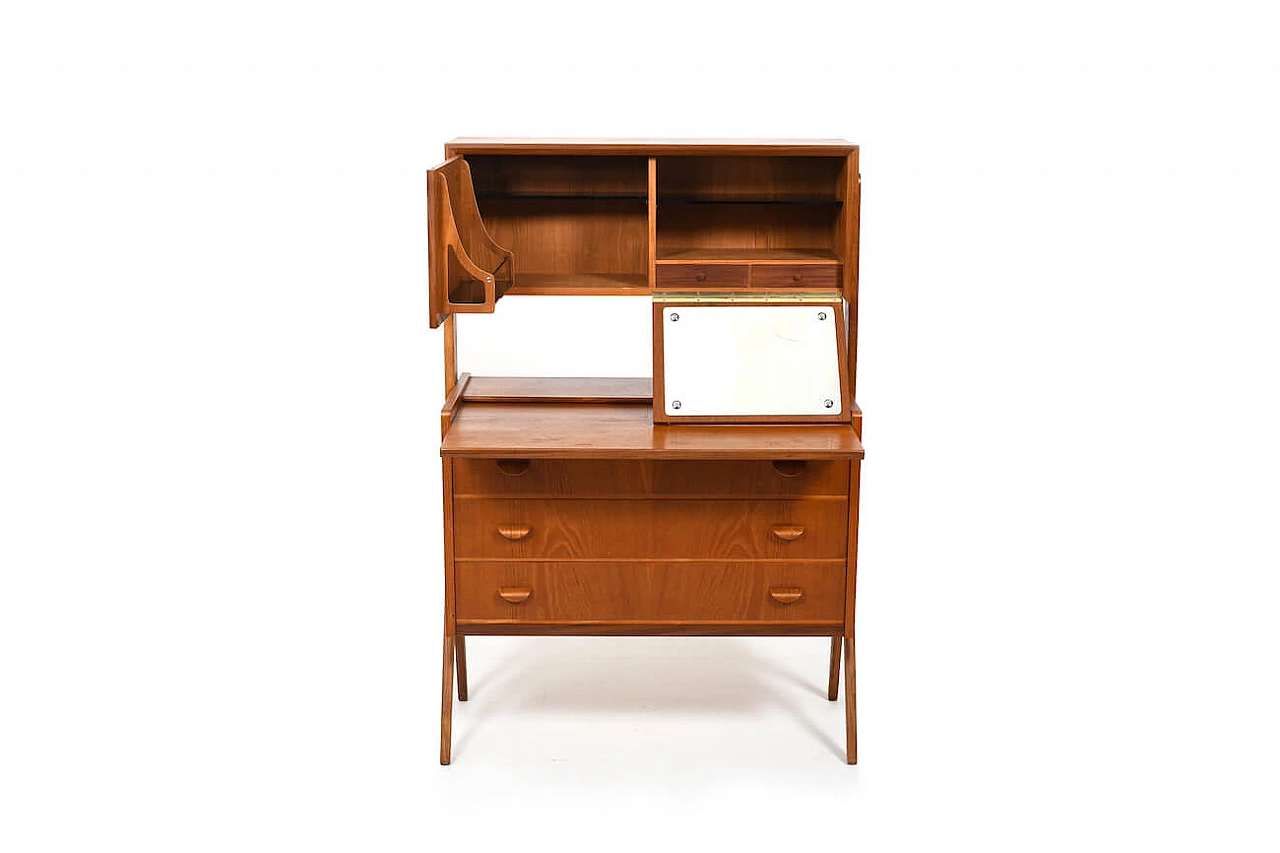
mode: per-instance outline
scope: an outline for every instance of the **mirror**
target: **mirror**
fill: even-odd
[[[845,410],[841,392],[839,343],[842,304],[747,304],[667,305],[662,308],[664,412],[671,417],[838,416]]]

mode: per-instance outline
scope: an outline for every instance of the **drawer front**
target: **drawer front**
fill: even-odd
[[[658,264],[656,268],[656,285],[658,289],[689,289],[693,290],[708,289],[746,289],[748,280],[748,269],[747,265],[725,264]]]
[[[812,264],[798,265],[754,265],[751,274],[751,290],[771,290],[795,288],[810,289],[839,289],[839,267],[834,265]]]
[[[455,559],[647,559],[706,558],[727,560],[843,558],[848,529],[847,500],[831,498],[814,498],[780,501],[726,500],[495,500],[476,498],[456,498],[454,507]]]
[[[822,562],[754,563],[571,562],[482,562],[459,564],[456,576],[456,613],[459,621],[579,622],[588,621],[803,622],[842,622],[844,614],[845,567],[841,561]]]
[[[536,459],[532,460],[478,460],[458,459],[453,462],[454,494],[494,497],[523,496],[546,498],[688,497],[693,498],[740,497],[764,498],[821,495],[845,497],[848,491],[849,463],[841,461],[636,461]]]
[[[725,497],[729,496],[766,498],[771,497],[832,496],[844,498],[848,495],[850,466],[848,462],[834,461],[777,460],[773,461],[740,461],[652,462],[651,490],[654,495],[669,496]]]

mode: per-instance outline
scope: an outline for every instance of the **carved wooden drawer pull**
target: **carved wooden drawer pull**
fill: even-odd
[[[802,588],[772,587],[769,592],[772,599],[782,604],[787,605],[796,603],[802,598],[803,592]]]
[[[500,471],[505,475],[515,477],[523,474],[530,468],[530,460],[514,459],[499,459],[496,463]]]
[[[498,525],[498,531],[504,538],[514,541],[523,539],[531,533],[531,527],[527,525]]]
[[[794,541],[800,538],[804,534],[805,528],[799,525],[776,525],[771,528],[771,533],[777,538],[784,541]]]
[[[806,468],[807,463],[802,460],[775,460],[772,464],[778,474],[784,477],[791,478],[796,477],[803,473]]]
[[[500,587],[497,594],[504,600],[512,604],[520,604],[526,601],[531,595],[532,589],[525,587]]]

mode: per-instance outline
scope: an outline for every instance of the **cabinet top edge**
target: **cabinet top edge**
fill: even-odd
[[[445,144],[446,155],[519,153],[526,154],[605,154],[628,155],[683,154],[718,154],[723,155],[744,154],[838,155],[856,152],[859,147],[843,139],[728,139],[706,138],[548,138],[458,137]]]

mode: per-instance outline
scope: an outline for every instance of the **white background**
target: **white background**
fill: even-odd
[[[821,848],[846,850],[1277,849],[1277,449],[1278,22],[1275,4],[1079,3],[830,4],[546,4],[8,3],[0,17],[0,850],[433,850],[543,844],[569,850]],[[867,415],[859,615],[860,767],[843,765],[841,706],[824,701],[824,640],[472,640],[473,701],[455,709],[455,764],[437,765],[441,591],[437,413],[441,399],[441,337],[426,330],[424,173],[452,135],[843,136],[862,145],[863,233],[859,400]]]

